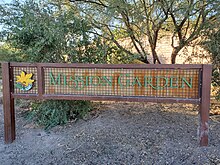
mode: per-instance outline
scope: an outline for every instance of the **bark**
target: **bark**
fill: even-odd
[[[171,55],[171,63],[174,64],[176,63],[176,58],[179,52],[182,48],[183,47],[174,47]]]
[[[155,64],[157,61],[160,65],[161,63],[157,54],[157,53],[155,49],[151,49],[153,57],[153,63]]]

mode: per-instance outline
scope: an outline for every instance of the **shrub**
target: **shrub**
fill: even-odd
[[[75,119],[83,118],[91,109],[91,103],[87,101],[82,101],[62,100],[45,100],[47,101],[36,102],[32,102],[30,111],[27,111],[27,119],[35,121],[38,124],[45,127],[45,129],[48,129],[57,125],[61,125],[65,124],[69,121]]]
[[[208,34],[208,39],[202,43],[205,49],[211,54],[211,58],[213,66],[212,75],[212,84],[214,88],[213,94],[214,93],[217,100],[220,100],[220,30],[217,28],[215,28],[219,30],[215,31],[217,30],[210,31],[213,33]]]
[[[48,62],[53,63],[55,62],[64,63],[78,62],[83,63],[96,63],[105,62],[101,47],[100,45],[97,49],[87,31],[92,29],[86,20],[80,18],[76,8],[69,10],[67,5],[60,1],[52,2],[47,0],[43,1],[23,0],[25,1],[14,1],[13,3],[5,4],[0,4],[0,24],[4,25],[0,32],[0,41],[2,40],[5,44],[1,47],[0,54],[0,60],[24,62]],[[48,101],[49,100],[41,102],[39,101],[30,103],[31,110],[27,114],[28,119],[31,119],[42,125],[47,129],[60,124],[65,124],[68,120],[83,117],[91,108],[90,103],[85,101],[72,101],[60,100]]]

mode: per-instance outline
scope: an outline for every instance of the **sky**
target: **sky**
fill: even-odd
[[[0,0],[0,4],[7,3],[11,2],[13,0]]]
[[[13,0],[0,0],[0,4],[9,3]],[[2,30],[2,26],[0,24],[0,32]]]
[[[0,4],[9,3],[13,0],[0,0]],[[2,29],[2,25],[0,25],[0,32]],[[4,42],[0,42],[0,47],[3,43]]]

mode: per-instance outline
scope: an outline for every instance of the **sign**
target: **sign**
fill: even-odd
[[[32,75],[33,75],[32,73],[26,74],[25,73],[23,70],[20,75],[16,76],[17,80],[16,81],[15,87],[16,87],[21,90],[26,91],[30,90],[32,88],[34,80],[31,79]]]
[[[108,95],[112,96],[116,95],[123,96],[136,96],[163,97],[198,98],[199,96],[198,84],[199,84],[198,74],[198,70],[178,70],[174,71],[168,70],[163,70],[131,69],[123,69],[119,70],[111,69],[70,69],[67,71],[64,69],[45,69],[45,94],[69,94],[92,95]]]
[[[38,63],[34,64],[26,63],[3,63],[3,80],[4,107],[6,119],[5,124],[5,142],[11,142],[15,139],[14,120],[13,116],[14,114],[14,98],[43,99],[56,99],[79,100],[105,100],[140,101],[145,102],[149,101],[156,102],[176,102],[200,104],[200,110],[201,124],[199,129],[201,137],[200,142],[201,145],[207,145],[208,140],[207,129],[208,113],[210,101],[211,67],[210,65],[166,65],[159,64],[149,65],[134,65],[82,64],[62,64]],[[12,117],[7,121],[8,115]]]

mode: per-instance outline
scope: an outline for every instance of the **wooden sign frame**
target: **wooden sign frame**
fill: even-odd
[[[111,64],[69,64],[47,63],[15,63],[3,62],[2,65],[3,93],[4,124],[4,133],[5,143],[12,143],[15,139],[16,135],[15,130],[15,112],[14,99],[22,98],[23,99],[37,99],[41,100],[48,99],[81,100],[91,100],[122,101],[145,102],[179,103],[199,104],[199,116],[200,120],[198,129],[200,146],[208,146],[208,125],[210,102],[211,74],[212,65],[196,64],[197,65],[188,64],[145,64],[119,64],[115,65]],[[115,88],[115,84],[111,89],[113,90],[113,94],[108,94],[108,95],[96,93],[92,94],[80,93],[73,94],[66,89],[67,93],[57,93],[54,88],[50,92],[49,85],[56,85],[55,81],[48,85],[44,85],[47,83],[45,77],[47,75],[51,73],[46,73],[47,68],[52,69],[63,70],[68,69],[75,72],[75,70],[83,71],[87,69],[88,71],[96,70],[103,71],[108,74],[108,70],[114,72],[114,70],[123,70],[123,73],[127,71],[132,72],[145,72],[145,70],[153,73],[159,71],[164,74],[164,73],[169,74],[174,72],[172,71],[178,71],[178,73],[186,72],[183,74],[196,70],[193,74],[197,74],[197,80],[196,93],[197,97],[190,97],[188,90],[188,95],[181,97],[175,95],[173,96],[166,93],[169,89],[162,91],[162,95],[155,94],[151,96],[151,93],[141,95],[132,93],[128,95],[116,94],[114,96]],[[21,79],[22,76],[28,78],[30,83],[34,82],[33,92],[28,92],[32,87],[26,91],[22,88],[18,90],[16,88],[16,77]],[[177,82],[178,82],[177,78],[170,76],[169,79],[169,87],[178,88]],[[136,76],[133,84],[125,86],[125,91],[129,87],[142,85],[143,77],[140,82]],[[162,87],[168,86],[168,78],[160,76],[153,76],[158,79],[165,82]],[[183,79],[182,86],[180,84],[179,88],[183,88],[188,85],[188,88],[191,88],[191,84],[185,79]],[[89,81],[93,86],[97,86],[97,84],[93,84],[93,78],[95,77],[90,76],[87,85],[87,89],[89,86]],[[155,89],[155,86],[152,85],[154,80],[148,80],[149,89],[151,87]],[[27,68],[28,69],[36,73],[25,73]],[[29,79],[34,75],[34,80]],[[18,76],[18,70],[22,74]],[[172,85],[173,81],[175,81],[176,85]],[[154,89],[150,89],[153,93],[155,93]],[[170,89],[174,91],[179,91],[176,89]],[[120,83],[119,81],[115,82],[112,83]],[[64,78],[66,82],[66,78],[64,74]],[[130,83],[130,79],[126,81]],[[120,75],[117,75],[118,80]],[[80,81],[84,83],[84,80]],[[147,88],[145,85],[143,88]]]

